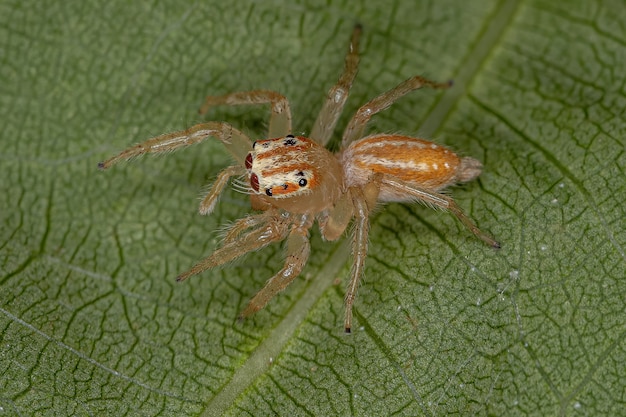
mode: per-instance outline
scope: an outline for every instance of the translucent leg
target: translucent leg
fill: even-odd
[[[278,138],[292,133],[292,121],[290,107],[289,103],[286,97],[277,92],[266,90],[251,90],[253,91],[237,92],[219,96],[207,96],[203,105],[199,111],[200,114],[205,114],[209,107],[219,105],[238,105],[271,104],[271,113],[269,125],[269,138]]]
[[[441,208],[448,210],[457,217],[457,219],[477,237],[488,245],[494,248],[500,248],[501,244],[488,234],[480,230],[468,216],[464,214],[462,210],[453,199],[445,195],[415,186],[414,184],[407,183],[390,176],[384,176],[382,182],[382,186],[405,195],[414,197],[417,200],[434,205]]]
[[[308,237],[308,226],[302,227],[294,227],[289,235],[286,244],[286,250],[287,254],[284,266],[279,272],[267,281],[265,285],[252,299],[240,315],[238,319],[242,320],[260,310],[278,293],[283,290],[300,274],[308,259],[310,252],[310,245]]]
[[[195,144],[200,142],[210,137],[214,137],[220,140],[228,150],[242,166],[245,166],[245,158],[252,147],[252,143],[248,137],[227,123],[219,122],[209,122],[196,125],[185,130],[166,134],[155,137],[125,150],[113,157],[105,161],[98,164],[98,168],[106,169],[122,160],[127,160],[146,153],[165,153],[173,151],[179,148]]]
[[[373,99],[364,105],[358,110],[350,121],[343,135],[342,144],[342,148],[345,149],[352,142],[362,137],[366,126],[372,116],[386,109],[401,97],[414,90],[424,87],[424,86],[436,89],[444,89],[449,87],[452,83],[438,83],[424,78],[420,76],[415,76],[403,82],[391,90],[384,93]]]
[[[348,51],[345,60],[345,64],[343,72],[338,81],[329,91],[325,102],[316,120],[310,135],[312,139],[324,146],[327,144],[331,136],[348,97],[350,88],[357,73],[359,60],[359,40],[362,30],[361,25],[356,25],[353,31]]]
[[[233,224],[229,227],[224,237],[223,244],[227,245],[231,243],[236,240],[241,233],[246,230],[267,222],[275,214],[271,211],[266,211],[261,214],[255,215],[250,215],[238,220]]]
[[[352,310],[361,276],[363,275],[364,266],[368,248],[369,220],[369,209],[364,195],[360,188],[350,188],[353,200],[355,218],[353,236],[353,262],[350,281],[346,291],[344,303],[345,307],[344,328],[346,333],[351,333],[352,323]]]
[[[346,193],[336,202],[334,207],[321,213],[318,217],[318,222],[320,230],[324,239],[328,241],[333,241],[341,237],[348,225],[352,219],[353,206],[352,199],[349,193]]]
[[[242,236],[225,244],[208,257],[194,265],[190,270],[178,276],[176,281],[182,281],[192,276],[214,267],[222,265],[252,251],[260,249],[274,242],[283,240],[288,234],[290,219],[278,215],[270,217],[266,225],[242,235]]]

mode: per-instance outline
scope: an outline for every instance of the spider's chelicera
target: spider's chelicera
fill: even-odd
[[[285,266],[254,296],[239,317],[244,318],[262,309],[272,297],[289,285],[301,272],[310,254],[309,231],[316,220],[324,240],[338,240],[353,219],[353,262],[350,281],[346,291],[344,329],[349,334],[352,326],[352,309],[367,253],[370,213],[379,202],[421,202],[450,211],[476,236],[492,247],[499,248],[499,243],[478,228],[462,211],[452,198],[440,192],[452,184],[470,181],[480,174],[482,166],[478,160],[468,157],[459,157],[449,149],[428,141],[396,134],[376,134],[363,137],[365,127],[372,116],[388,107],[405,94],[422,87],[439,89],[449,87],[449,83],[437,83],[416,75],[363,105],[350,120],[343,134],[340,151],[334,154],[324,148],[332,134],[356,74],[359,60],[358,49],[361,27],[356,25],[352,35],[343,72],[336,85],[331,88],[309,137],[292,135],[290,106],[286,97],[274,91],[258,90],[207,97],[200,113],[215,105],[271,104],[268,139],[253,142],[243,133],[225,122],[209,122],[196,125],[186,130],[158,136],[128,149],[98,165],[103,170],[118,162],[146,153],[163,153],[197,143],[210,137],[220,140],[238,163],[221,172],[200,205],[200,214],[208,214],[212,212],[220,195],[232,177],[247,177],[245,188],[250,195],[252,208],[261,212],[236,221],[227,231],[222,246],[211,255],[176,278],[180,281],[278,241],[287,240]]]

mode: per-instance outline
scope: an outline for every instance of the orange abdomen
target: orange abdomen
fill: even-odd
[[[453,151],[429,141],[400,135],[374,135],[352,143],[344,152],[342,159],[347,166],[346,173],[353,181],[347,180],[355,184],[363,184],[372,174],[379,173],[391,175],[401,180],[408,182],[433,190],[438,190],[459,181],[459,169],[463,162]]]

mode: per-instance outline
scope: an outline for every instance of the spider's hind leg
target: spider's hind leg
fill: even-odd
[[[487,233],[482,231],[478,227],[462,210],[452,198],[443,194],[419,187],[413,184],[402,181],[392,176],[383,176],[382,186],[400,194],[408,196],[418,201],[433,205],[449,211],[456,216],[458,220],[478,238],[491,247],[498,249],[501,247],[500,243]]]

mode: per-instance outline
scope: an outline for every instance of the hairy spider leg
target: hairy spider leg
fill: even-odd
[[[337,201],[333,207],[324,211],[317,216],[318,224],[323,238],[328,241],[333,241],[338,239],[344,232],[353,217],[353,205],[350,193],[344,193]]]
[[[370,183],[363,187],[350,187],[349,192],[352,199],[353,208],[355,219],[354,224],[352,248],[353,260],[349,283],[345,294],[344,303],[345,309],[344,314],[344,329],[346,333],[351,333],[352,323],[352,310],[360,280],[363,274],[368,250],[368,239],[370,226],[369,215],[376,205],[381,184],[382,174],[376,174],[372,179]]]
[[[308,231],[312,225],[314,220],[313,215],[300,215],[299,224],[292,227],[286,242],[286,257],[284,265],[280,271],[267,281],[265,285],[251,300],[247,306],[239,316],[239,320],[243,320],[253,314],[265,307],[270,300],[278,293],[283,290],[300,274],[306,263],[310,254],[310,245],[308,237]]]
[[[147,153],[165,153],[200,142],[210,137],[215,137],[219,139],[236,159],[239,165],[230,166],[220,172],[216,180],[201,202],[199,209],[200,214],[210,214],[214,209],[220,195],[231,177],[245,174],[245,159],[252,146],[250,139],[244,134],[227,123],[219,122],[209,122],[193,126],[185,130],[157,136],[123,151],[119,154],[105,161],[98,164],[99,168],[106,169],[117,162],[129,159]]]
[[[453,199],[445,195],[422,188],[414,184],[400,180],[390,175],[384,175],[382,179],[382,187],[387,187],[392,190],[412,197],[421,202],[425,202],[449,211],[456,216],[458,220],[476,236],[485,243],[490,246],[497,249],[501,247],[500,243],[488,234],[480,230],[473,222],[462,210]]]
[[[219,96],[207,96],[203,105],[199,111],[200,115],[206,113],[210,107],[220,105],[242,105],[271,104],[271,114],[269,124],[268,138],[275,138],[285,136],[292,133],[292,120],[289,102],[285,96],[277,92],[268,90],[253,90],[227,94]]]
[[[194,275],[196,275],[206,270],[222,265],[248,253],[265,247],[271,243],[284,240],[287,236],[289,231],[289,226],[292,222],[292,215],[281,213],[276,209],[272,210],[273,216],[269,216],[265,224],[225,244],[210,255],[195,265],[189,270],[179,275],[176,280],[180,282]]]
[[[245,159],[253,144],[247,136],[227,123],[221,122],[208,122],[192,126],[185,130],[161,135],[147,140],[141,143],[126,149],[117,155],[105,161],[98,164],[99,169],[106,169],[115,164],[123,160],[127,160],[148,153],[165,153],[198,143],[210,137],[214,137],[220,140],[228,150],[242,166],[245,166]]]
[[[388,108],[397,100],[410,92],[423,87],[429,87],[435,89],[445,89],[451,86],[451,82],[445,83],[440,83],[432,81],[420,76],[414,76],[401,83],[394,88],[378,96],[359,108],[348,124],[344,132],[342,140],[342,150],[355,140],[363,137],[363,133],[367,124],[373,115]]]
[[[361,35],[362,29],[361,25],[355,25],[348,50],[345,60],[344,70],[336,84],[328,92],[327,97],[311,131],[310,138],[324,146],[327,144],[332,134],[349,94],[349,92],[358,70],[359,58],[359,40]]]
[[[237,239],[240,234],[247,229],[249,229],[257,226],[268,221],[271,217],[275,215],[274,211],[269,210],[256,215],[248,215],[242,218],[231,224],[229,228],[227,229],[221,244],[225,245],[230,243]]]

